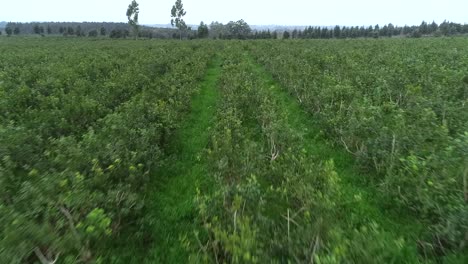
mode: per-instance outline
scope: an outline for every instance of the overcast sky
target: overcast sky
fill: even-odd
[[[312,0],[182,0],[187,13],[185,20],[190,24],[197,24],[201,21],[207,22],[216,21],[225,23],[234,20],[244,19],[248,23],[254,25],[267,25],[271,24],[286,25],[371,25],[392,23],[398,25],[418,25],[424,20],[430,22],[434,20],[439,24],[445,19],[460,23],[468,23],[468,0],[324,0],[318,1]],[[126,22],[126,9],[131,0],[4,0],[0,6],[0,21],[22,22],[39,21],[91,21]],[[176,0],[136,0],[140,5],[140,24],[166,24],[170,22],[170,9]]]

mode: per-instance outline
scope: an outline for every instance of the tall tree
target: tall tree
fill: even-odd
[[[40,28],[38,24],[35,24],[33,28],[34,35],[35,34],[40,34]]]
[[[387,33],[388,37],[393,37],[391,36],[395,35],[395,26],[391,23],[389,24],[388,25],[388,31]]]
[[[67,28],[66,34],[69,35],[74,35],[75,29],[74,31],[73,27],[70,26],[68,27]]]
[[[272,39],[277,39],[278,38],[278,34],[276,30],[272,33]]]
[[[188,28],[183,18],[186,14],[186,12],[183,7],[182,1],[180,0],[176,0],[176,1],[171,10],[171,18],[172,16],[171,22],[171,26],[175,26],[179,29],[180,33],[180,39],[182,39],[182,31],[184,31]]]
[[[213,22],[210,24],[209,31],[210,35],[214,38],[220,38],[220,40],[224,36],[226,32],[225,33],[226,29],[225,27],[222,23],[215,21],[217,22]]]
[[[336,38],[340,38],[341,36],[341,30],[340,26],[337,25],[337,27],[336,25],[333,31],[333,36]]]
[[[127,10],[126,15],[127,16],[129,25],[132,27],[135,39],[137,39],[138,35],[139,26],[138,22],[139,12],[139,4],[134,0],[133,0],[130,5],[129,5]]]
[[[430,34],[431,33],[432,33],[436,32],[438,28],[438,24],[433,21],[429,27]]]
[[[292,32],[291,38],[292,37],[293,39],[297,38],[298,32],[297,28],[296,30],[295,28]]]
[[[373,26],[372,25],[370,26],[366,29],[366,37],[373,37]]]
[[[375,34],[374,37],[378,37],[380,34],[380,27],[377,23],[377,25],[375,25],[374,30]]]
[[[248,36],[251,32],[252,31],[249,25],[242,19],[235,22],[234,21],[230,21],[226,26],[228,32],[230,36],[230,38],[234,38],[243,39],[247,38]],[[268,31],[269,38],[271,38],[271,33]]]
[[[449,23],[445,20],[439,25],[439,29],[443,35],[447,36],[449,33],[450,28]]]
[[[209,34],[208,25],[207,25],[202,21],[199,26],[198,29],[198,37],[201,38],[207,38]]]
[[[79,24],[76,28],[75,33],[77,37],[79,37],[83,36],[84,32],[83,34],[82,29],[80,25]]]
[[[5,30],[5,31],[7,35],[7,36],[11,36],[13,31],[11,27],[7,27]]]

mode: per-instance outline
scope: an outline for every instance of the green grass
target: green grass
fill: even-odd
[[[148,199],[150,205],[148,209],[151,218],[152,234],[154,240],[153,245],[148,254],[147,263],[186,263],[188,256],[180,240],[180,237],[193,235],[193,230],[197,228],[194,220],[197,213],[193,202],[197,186],[203,186],[203,190],[210,190],[211,180],[207,177],[206,168],[203,152],[209,141],[210,129],[215,114],[218,95],[216,87],[218,77],[220,73],[220,59],[216,58],[208,70],[201,86],[201,92],[192,100],[192,110],[188,117],[184,120],[169,150],[174,154],[165,164],[156,171]]]
[[[277,107],[287,113],[287,120],[289,127],[293,130],[298,132],[302,135],[303,147],[314,159],[325,162],[329,160],[333,160],[335,165],[335,169],[340,178],[340,187],[341,197],[337,197],[337,204],[344,204],[343,208],[346,209],[338,217],[343,220],[343,227],[348,227],[357,228],[362,224],[373,222],[377,223],[384,231],[392,235],[396,238],[401,237],[413,242],[415,248],[417,239],[423,234],[424,226],[417,217],[407,210],[391,205],[387,199],[379,194],[377,186],[373,186],[371,179],[376,178],[371,172],[367,173],[361,171],[357,166],[354,158],[340,146],[333,145],[323,134],[313,116],[305,111],[296,99],[284,90],[262,66],[254,62],[250,56],[246,53],[246,59],[250,60],[256,74],[262,77],[270,88],[272,93],[278,100],[279,104]],[[356,200],[355,196],[361,196],[360,201]]]

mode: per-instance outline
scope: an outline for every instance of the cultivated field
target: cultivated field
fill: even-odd
[[[173,41],[0,37],[0,259],[6,263],[35,263],[55,260],[59,263],[432,263],[468,263],[468,38],[377,39],[337,40]]]

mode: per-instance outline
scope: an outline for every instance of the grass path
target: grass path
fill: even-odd
[[[340,189],[342,194],[337,202],[342,203],[349,203],[349,206],[345,206],[346,210],[338,217],[342,218],[344,226],[356,227],[363,223],[375,222],[386,232],[395,237],[403,237],[412,243],[416,248],[416,241],[424,231],[424,226],[415,215],[391,205],[388,201],[379,195],[377,187],[372,185],[369,180],[373,176],[362,172],[358,169],[352,156],[339,146],[333,146],[321,133],[318,125],[313,119],[312,115],[306,113],[300,104],[284,90],[280,86],[266,70],[262,66],[258,64],[246,53],[246,58],[251,62],[256,74],[262,77],[270,88],[272,93],[278,100],[279,104],[277,107],[284,110],[287,114],[287,121],[291,129],[302,133],[303,142],[303,146],[312,156],[317,157],[324,162],[331,159],[334,161],[335,168],[340,178]]]
[[[192,101],[192,111],[183,122],[169,149],[174,155],[157,171],[158,175],[157,182],[152,182],[153,187],[149,198],[152,221],[152,232],[155,239],[152,251],[148,253],[147,263],[186,263],[187,259],[186,251],[180,241],[181,236],[192,234],[195,225],[193,221],[196,215],[196,209],[193,203],[197,186],[205,186],[204,190],[209,184],[209,177],[206,177],[206,168],[203,157],[203,152],[209,141],[210,127],[216,111],[216,104],[218,95],[216,85],[221,70],[220,59],[216,58],[209,68],[201,86],[201,91]]]

